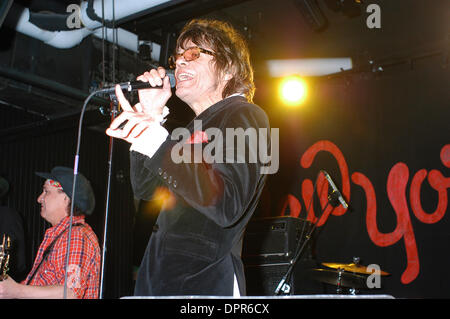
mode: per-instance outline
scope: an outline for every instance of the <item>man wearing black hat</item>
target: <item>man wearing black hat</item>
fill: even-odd
[[[98,298],[101,255],[97,237],[89,225],[85,223],[85,216],[93,212],[95,205],[95,200],[92,188],[88,180],[81,173],[77,174],[75,189],[75,196],[72,195],[74,175],[72,169],[64,167],[54,167],[50,173],[36,173],[37,175],[46,179],[42,193],[37,200],[41,207],[41,216],[53,226],[45,232],[44,239],[39,248],[33,267],[25,280],[19,284],[9,277],[0,283],[0,298],[63,298],[66,285],[66,298]],[[73,218],[70,217],[72,199],[74,201]],[[65,261],[69,249],[69,262]],[[70,247],[68,247],[69,233],[71,233],[70,242]],[[72,219],[72,226],[69,225]]]

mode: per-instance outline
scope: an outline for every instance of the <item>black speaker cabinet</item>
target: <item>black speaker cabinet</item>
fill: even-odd
[[[247,295],[252,296],[272,296],[281,280],[288,270],[289,266],[293,260],[296,249],[304,245],[303,251],[294,266],[288,283],[291,288],[290,294],[318,294],[323,293],[323,285],[309,278],[306,274],[306,270],[319,267],[313,256],[312,249],[313,240],[309,240],[304,246],[306,236],[313,224],[305,220],[293,217],[271,217],[251,220],[248,225],[244,237],[242,255],[245,268],[247,291]]]

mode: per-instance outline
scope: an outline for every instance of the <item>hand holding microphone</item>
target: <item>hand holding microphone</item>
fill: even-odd
[[[153,88],[146,89],[142,89],[138,91],[139,99],[143,112],[152,115],[161,115],[164,107],[172,94],[170,80],[164,68],[158,67],[157,69],[153,69],[137,77],[137,81],[138,80],[148,84]],[[154,88],[162,88],[159,90]]]
[[[168,100],[172,95],[169,77],[167,76],[164,68],[160,67],[157,69],[153,69],[139,76],[137,79],[151,88],[145,89],[138,90],[139,98],[139,103],[132,107],[122,91],[123,85],[118,83],[115,87],[115,94],[123,110],[123,112],[113,120],[106,132],[106,134],[112,137],[122,139],[130,143],[134,143],[137,138],[162,115],[162,111]]]

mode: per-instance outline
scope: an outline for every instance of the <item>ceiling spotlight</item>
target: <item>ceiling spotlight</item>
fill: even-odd
[[[291,76],[283,79],[280,84],[279,91],[280,97],[284,104],[291,106],[297,106],[302,104],[306,98],[307,94],[307,83],[301,78],[297,76]]]

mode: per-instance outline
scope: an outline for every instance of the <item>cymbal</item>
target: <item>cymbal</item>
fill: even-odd
[[[360,265],[352,263],[348,264],[332,263],[322,263],[324,266],[335,269],[342,269],[345,271],[356,273],[365,274],[369,274],[369,275],[374,273],[373,271],[369,271],[367,270],[367,266]],[[390,275],[390,274],[384,271],[380,270],[379,274],[383,276]]]
[[[359,275],[341,272],[335,270],[317,269],[310,269],[308,271],[313,279],[325,283],[337,286],[339,286],[358,289],[362,289],[367,288],[366,277]]]

